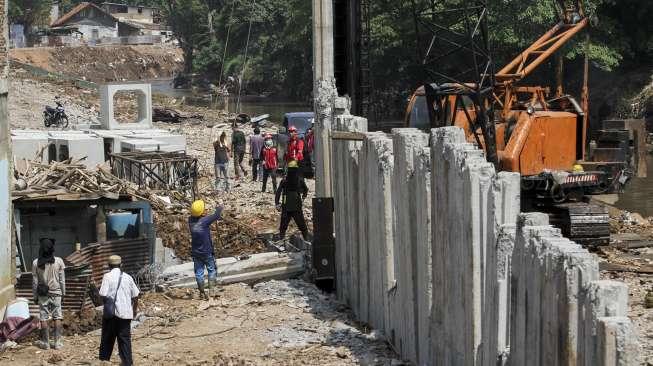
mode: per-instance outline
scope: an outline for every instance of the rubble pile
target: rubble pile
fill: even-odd
[[[169,78],[183,67],[183,56],[179,49],[162,46],[129,46],[98,47],[81,46],[77,47],[61,47],[12,50],[9,57],[13,60],[39,67],[47,71],[98,83],[131,80]]]
[[[253,228],[242,223],[227,212],[218,224],[212,226],[212,234],[217,257],[228,257],[259,253],[267,251],[263,240]],[[162,214],[157,212],[155,218],[155,223],[157,235],[162,238],[164,246],[173,249],[177,257],[183,260],[191,260],[190,234],[188,228],[188,214]]]

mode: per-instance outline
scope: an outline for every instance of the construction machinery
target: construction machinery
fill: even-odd
[[[638,173],[637,168],[644,159],[643,143],[645,136],[637,121],[607,121],[596,134],[595,142],[588,144],[588,61],[585,55],[583,86],[580,101],[564,92],[561,76],[553,93],[548,87],[522,85],[525,78],[547,61],[572,38],[589,25],[580,0],[571,3],[560,0],[554,2],[561,18],[558,23],[500,70],[495,72],[489,46],[488,24],[488,9],[486,0],[468,1],[458,9],[441,9],[442,2],[433,1],[426,7],[415,11],[418,30],[428,30],[427,34],[417,34],[426,51],[421,54],[425,80],[409,100],[404,126],[427,129],[445,126],[458,126],[464,129],[468,140],[484,149],[487,158],[498,170],[521,173],[522,179],[522,209],[549,212],[552,223],[558,226],[567,237],[581,244],[600,245],[609,242],[609,217],[606,207],[588,202],[590,195],[620,192],[631,177]]]

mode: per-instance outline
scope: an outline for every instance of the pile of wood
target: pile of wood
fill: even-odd
[[[16,164],[15,170],[16,184],[12,195],[13,199],[32,199],[36,200],[52,198],[58,200],[98,199],[102,197],[113,199],[117,199],[122,195],[128,195],[130,189],[128,183],[117,178],[110,173],[109,169],[101,167],[95,171],[91,171],[78,161],[69,160],[62,162],[54,162],[49,165],[25,160]]]
[[[78,160],[74,161],[70,159],[63,162],[54,162],[47,164],[26,160],[22,160],[16,163],[14,172],[15,182],[11,200],[69,200],[96,200],[102,198],[112,199],[129,198],[134,198],[151,202],[154,209],[168,210],[177,206],[186,206],[190,200],[178,192],[164,192],[139,190],[138,186],[130,182],[114,176],[108,166],[102,164],[95,170],[88,169]]]

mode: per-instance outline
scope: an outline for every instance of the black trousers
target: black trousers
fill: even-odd
[[[113,319],[103,319],[102,323],[101,340],[99,354],[99,359],[102,361],[109,361],[112,354],[114,345],[117,339],[118,344],[118,348],[122,366],[132,366],[133,364],[131,341],[131,330],[130,328],[131,320],[114,317]]]
[[[281,214],[281,219],[279,231],[281,237],[285,237],[285,235],[291,219],[293,219],[300,230],[305,240],[307,237],[308,231],[306,223],[304,216],[303,211],[287,211],[283,210]]]
[[[261,167],[261,160],[259,159],[253,159],[252,162],[252,181],[257,181],[258,177],[258,174]]]
[[[277,188],[277,184],[276,169],[264,169],[263,171],[263,175],[262,192],[266,191],[267,182],[269,177],[271,177],[273,186],[273,192],[276,192]]]

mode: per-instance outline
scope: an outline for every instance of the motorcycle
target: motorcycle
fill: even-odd
[[[54,126],[64,128],[68,127],[69,122],[68,117],[65,112],[65,109],[60,101],[54,101],[58,105],[54,108],[49,106],[45,106],[45,111],[43,112],[44,118],[44,123],[46,127]]]

